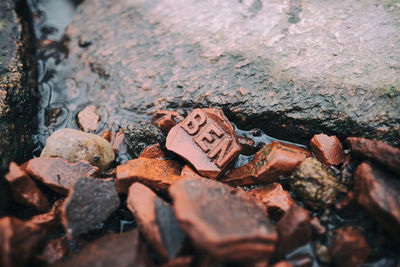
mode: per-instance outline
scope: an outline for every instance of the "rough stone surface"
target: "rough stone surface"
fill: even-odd
[[[346,139],[346,143],[350,146],[351,151],[355,154],[367,158],[384,165],[388,167],[389,170],[394,172],[400,175],[400,149],[393,147],[386,143],[382,141],[378,140],[370,140],[365,138],[349,137]]]
[[[148,186],[155,191],[162,193],[166,193],[170,185],[179,178],[180,172],[180,165],[176,161],[170,160],[163,160],[144,158],[140,158],[131,160],[124,164],[117,166],[116,173],[116,184],[118,192],[127,194],[129,186],[135,182],[140,182]]]
[[[115,157],[110,144],[108,141],[98,135],[87,133],[73,129],[63,128],[55,132],[47,138],[45,147],[42,151],[41,156],[56,157],[60,157],[72,163],[82,160],[87,160],[91,165],[97,166],[101,169],[105,169],[113,162]]]
[[[274,141],[269,144],[264,146],[255,154],[254,158],[251,162],[229,172],[223,177],[220,180],[225,183],[235,186],[242,185],[265,184],[270,183],[278,179],[282,175],[290,175],[295,168],[303,161],[312,155],[309,150],[292,145],[283,143],[276,141]]]
[[[204,250],[217,259],[224,261],[241,261],[246,260],[255,261],[268,258],[274,250],[274,244],[277,240],[277,234],[274,227],[268,218],[266,208],[260,203],[253,199],[243,191],[210,179],[194,177],[189,177],[176,181],[170,188],[170,193],[174,201],[174,208],[176,216],[182,228],[190,237],[197,248]]]
[[[27,205],[35,208],[40,211],[46,211],[49,207],[49,203],[47,199],[36,185],[32,179],[28,176],[26,172],[22,169],[15,163],[11,161],[9,168],[9,173],[6,174],[5,178],[10,184],[11,189],[13,193],[14,200],[19,203]]]
[[[351,226],[338,229],[329,249],[329,253],[333,262],[334,266],[352,267],[361,265],[365,261],[368,256],[370,251],[370,247],[362,233],[363,232],[359,229]]]
[[[1,266],[7,266],[14,267],[25,266],[32,256],[40,249],[40,245],[47,234],[38,226],[28,223],[16,218],[7,216],[0,219],[0,254],[1,256],[0,260]]]
[[[400,73],[400,14],[398,5],[392,0],[338,1],[304,1],[276,0],[265,2],[257,0],[244,1],[186,0],[165,1],[121,0],[116,1],[102,0],[93,2],[87,0],[78,8],[77,15],[67,29],[69,56],[68,64],[73,70],[70,80],[84,88],[89,88],[93,93],[89,98],[90,102],[106,104],[121,109],[108,119],[114,121],[131,111],[132,117],[140,118],[147,112],[153,113],[160,109],[195,107],[220,107],[240,127],[261,128],[273,136],[307,143],[314,134],[323,132],[341,137],[356,135],[372,138],[379,137],[393,144],[400,145],[400,95],[399,91]],[[91,42],[89,46],[81,47],[78,42],[82,38]]]
[[[129,153],[134,157],[138,157],[143,150],[147,147],[151,145],[159,143],[164,146],[165,142],[165,135],[161,129],[151,124],[144,121],[140,121],[136,123],[128,125],[125,130],[126,144],[127,144]]]
[[[15,1],[11,0],[4,0],[0,2],[0,173],[5,172],[10,162],[13,161],[21,162],[28,157],[30,138],[32,127],[35,100],[33,96],[33,90],[34,86],[28,80],[29,78],[26,69],[29,64],[29,58],[25,46],[29,45],[26,28],[21,23],[20,19],[17,15],[15,9]]]
[[[29,160],[24,166],[26,171],[33,177],[47,186],[54,191],[62,195],[67,195],[70,188],[78,178],[83,177],[91,177],[97,174],[99,170],[98,167],[93,166],[86,161],[82,161],[75,163],[70,163],[62,158],[56,157],[40,157]]]
[[[358,166],[354,178],[355,182],[354,189],[356,193],[358,203],[371,214],[373,218],[383,225],[390,234],[395,238],[400,238],[400,183],[399,178],[381,170],[376,166],[366,162],[364,162]]]
[[[329,136],[325,134],[318,134],[313,137],[310,142],[310,146],[317,159],[322,162],[325,166],[337,165],[345,161],[345,157],[343,149],[339,139],[335,136]]]
[[[163,260],[169,260],[175,258],[183,246],[185,235],[177,223],[172,207],[161,199],[152,191],[147,187],[139,183],[134,183],[129,189],[127,204],[128,208],[134,215],[140,229],[146,239],[151,245]]]
[[[68,236],[70,237],[79,235],[95,228],[100,223],[107,219],[120,205],[120,201],[113,180],[106,180],[91,178],[78,178],[64,203],[62,209],[62,222]]]
[[[220,109],[209,108],[203,109],[196,109],[191,113],[181,122],[170,130],[167,137],[166,148],[177,154],[189,162],[203,177],[216,178],[223,174],[229,165],[241,151],[241,147],[237,139],[237,136],[233,126]]]
[[[291,197],[289,192],[283,189],[281,184],[277,183],[273,183],[262,187],[248,191],[248,195],[249,194],[259,201],[261,201],[267,208],[269,216],[270,217],[276,220],[278,220],[289,210],[291,206],[296,205],[296,203]]]
[[[128,267],[132,266],[139,267],[148,267],[150,262],[147,255],[145,246],[139,235],[139,231],[136,229],[128,232],[119,234],[115,233],[108,234],[87,245],[76,255],[67,260],[58,263],[53,266],[58,267],[68,267],[72,266],[91,267],[95,266],[98,267],[108,267],[112,266],[117,267]]]
[[[308,158],[299,164],[289,180],[290,186],[295,195],[305,203],[309,207],[315,210],[333,205],[336,201],[339,194],[347,192],[347,188],[342,184],[339,181],[333,174],[331,170],[327,168],[315,158]]]
[[[278,234],[278,241],[276,246],[275,256],[282,256],[296,248],[301,246],[307,244],[311,238],[311,234],[310,218],[309,213],[307,210],[296,204],[291,207],[279,221],[276,226]]]

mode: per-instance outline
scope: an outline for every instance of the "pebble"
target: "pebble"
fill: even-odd
[[[99,114],[98,113],[98,107],[93,105],[89,105],[79,112],[77,116],[78,122],[79,127],[85,132],[96,132],[98,129],[100,122],[101,119]]]
[[[242,190],[231,187],[227,185],[210,179],[194,177],[186,177],[175,182],[170,188],[170,194],[173,199],[175,214],[182,228],[190,237],[197,248],[205,251],[217,260],[224,261],[256,261],[268,258],[273,253],[277,235],[275,228],[271,223],[267,215],[266,208],[262,204],[255,200]]]
[[[216,178],[223,174],[228,166],[236,157],[241,152],[241,147],[239,143],[234,129],[232,125],[220,109],[210,108],[205,109],[196,109],[191,113],[181,122],[172,128],[168,134],[166,144],[167,149],[177,154],[190,163],[203,177]]]
[[[339,194],[347,192],[347,188],[339,182],[337,178],[333,175],[332,171],[325,166],[315,158],[308,158],[299,164],[293,173],[289,181],[290,186],[297,198],[301,200],[309,207],[316,210],[333,205],[336,201]]]
[[[337,165],[345,161],[345,156],[344,151],[339,139],[335,136],[329,136],[325,134],[318,134],[313,137],[310,142],[310,147],[314,154],[316,158],[326,166]]]
[[[106,220],[120,205],[120,201],[115,186],[115,182],[111,179],[96,179],[83,177],[77,179],[70,192],[63,204],[61,212],[62,223],[69,238],[85,233],[95,228],[100,223]]]
[[[44,148],[40,156],[56,157],[60,157],[72,163],[82,160],[87,160],[90,164],[98,167],[103,170],[109,167],[109,165],[113,162],[115,157],[109,142],[103,138],[97,135],[88,133],[73,129],[64,128],[56,131],[47,139],[45,148]]]
[[[158,143],[164,146],[165,142],[165,135],[163,131],[158,127],[150,123],[142,121],[133,123],[127,126],[124,132],[125,136],[125,141],[128,147],[128,151],[131,155],[133,157],[137,158],[144,149],[149,146]]]
[[[42,212],[48,210],[49,206],[48,200],[43,194],[33,181],[27,174],[24,170],[15,163],[11,162],[9,166],[9,172],[4,176],[9,183],[13,196],[14,200],[18,203],[33,207]]]
[[[277,180],[281,176],[288,175],[303,161],[312,154],[307,150],[293,145],[283,143],[276,141],[274,141],[269,144],[264,146],[255,154],[254,158],[251,162],[229,172],[219,180],[233,186],[254,185],[271,183]]]
[[[64,196],[66,196],[72,186],[79,177],[91,177],[99,174],[99,168],[91,165],[90,163],[84,160],[75,163],[71,163],[61,158],[57,157],[46,157],[42,157],[34,158],[30,160],[24,164],[27,173],[54,191]]]

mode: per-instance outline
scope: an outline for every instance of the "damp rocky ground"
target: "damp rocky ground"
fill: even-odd
[[[1,4],[1,11],[8,11],[7,21],[1,21],[1,38],[8,38],[4,62],[10,62],[2,71],[1,127],[5,129],[1,145],[2,169],[5,174],[0,223],[0,259],[3,266],[322,266],[397,266],[400,260],[398,248],[400,233],[399,135],[398,50],[400,5],[390,2],[377,3],[373,1],[333,3],[294,1],[237,1],[227,5],[222,2],[206,1],[202,4],[189,1],[154,2],[150,1],[16,1],[7,0]],[[32,101],[36,89],[38,102]]]

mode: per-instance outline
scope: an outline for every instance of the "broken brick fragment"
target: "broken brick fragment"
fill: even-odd
[[[37,261],[38,261],[45,264],[45,265],[49,265],[54,263],[62,259],[67,253],[69,249],[68,241],[66,237],[64,235],[63,237],[57,238],[52,240],[48,242],[40,254],[35,257]]]
[[[310,146],[317,159],[327,166],[337,165],[345,161],[344,151],[339,139],[335,136],[329,136],[325,134],[318,134],[313,137],[310,142]]]
[[[77,179],[68,196],[62,205],[61,214],[62,223],[68,236],[71,237],[87,232],[95,228],[100,223],[106,220],[120,205],[120,201],[115,186],[115,182],[111,179],[100,179],[83,177]]]
[[[116,133],[112,141],[112,149],[114,153],[126,153],[128,150],[127,146],[125,142],[125,135],[123,131],[120,131]]]
[[[152,121],[152,123],[160,128],[166,133],[168,133],[172,127],[173,127],[178,123],[184,119],[177,111],[163,110],[158,110],[154,115]]]
[[[0,260],[1,266],[14,267],[25,266],[32,257],[40,248],[43,241],[46,236],[46,232],[40,227],[21,220],[16,218],[7,216],[7,217],[0,218]]]
[[[64,196],[68,194],[70,188],[74,183],[77,178],[82,177],[90,177],[99,173],[99,168],[95,166],[92,166],[89,162],[85,161],[81,161],[76,163],[70,163],[62,158],[56,157],[37,157],[39,158],[34,158],[28,161],[25,166],[27,173],[41,182],[47,186],[54,191]]]
[[[338,229],[329,249],[329,253],[333,262],[334,266],[352,267],[361,265],[365,261],[368,256],[370,251],[370,247],[362,233],[360,229],[351,226]]]
[[[183,166],[183,167],[181,171],[181,174],[179,174],[183,177],[188,176],[192,176],[201,177],[197,172],[193,170],[190,166],[187,165]]]
[[[175,258],[183,247],[185,235],[177,223],[172,207],[160,198],[152,191],[144,185],[139,183],[134,183],[129,189],[127,204],[129,210],[133,213],[139,227],[145,238],[163,260],[167,261]]]
[[[49,207],[49,203],[47,199],[36,185],[33,180],[29,177],[25,171],[15,163],[11,162],[9,166],[9,172],[5,176],[6,180],[9,182],[13,197],[16,202],[36,208],[39,211],[46,211]]]
[[[394,172],[400,175],[400,149],[392,146],[383,141],[377,140],[372,140],[364,138],[352,137],[347,137],[346,142],[349,146],[352,152],[352,153],[374,161],[388,167],[389,170]]]
[[[318,236],[321,236],[325,234],[326,232],[326,228],[322,225],[317,217],[313,217],[310,221],[310,222],[313,232],[314,233]]]
[[[129,267],[133,266],[138,267],[146,267],[151,266],[149,256],[148,258],[146,247],[139,235],[139,231],[135,229],[131,231],[123,233],[110,233],[88,244],[81,249],[79,253],[71,257],[56,264],[57,267],[68,267],[72,266],[87,267],[107,267],[111,266],[120,267]]]
[[[296,167],[298,165],[307,158],[311,156],[311,154],[308,150],[289,144],[282,143],[277,141],[274,141],[269,144],[262,147],[255,155],[253,160],[249,163],[229,172],[219,180],[234,186],[264,184],[272,182],[283,175],[289,175]]]
[[[279,257],[284,255],[289,252],[301,246],[306,244],[311,238],[312,233],[310,223],[310,216],[308,211],[302,207],[296,204],[292,206],[278,222],[276,227],[278,234],[278,241],[276,245],[276,250],[275,255]]]
[[[116,171],[116,184],[118,192],[123,193],[127,193],[130,186],[135,182],[141,182],[157,192],[165,193],[168,191],[168,187],[175,181],[180,178],[180,165],[176,161],[170,160],[164,160],[152,159],[140,157],[129,161],[124,164],[117,166]]]
[[[355,181],[354,190],[357,196],[358,203],[375,219],[395,238],[400,238],[400,180],[393,175],[380,169],[377,166],[367,162],[362,162],[357,169],[354,178]]]
[[[259,188],[248,191],[248,193],[256,199],[262,202],[267,208],[269,216],[274,220],[278,220],[289,210],[291,206],[297,204],[291,197],[289,192],[283,189],[281,184],[277,183],[273,183],[260,188]]]
[[[30,220],[27,221],[28,223],[33,224],[40,227],[46,231],[48,233],[50,233],[56,230],[61,224],[60,214],[61,210],[61,206],[63,202],[64,201],[60,199],[60,200],[55,201],[50,211],[46,213],[33,216]]]
[[[234,129],[232,125],[220,109],[209,108],[205,109],[196,109],[177,125],[172,128],[167,136],[166,147],[169,150],[177,154],[189,162],[203,177],[216,178],[223,174],[230,162],[232,162],[240,152],[241,148]]]
[[[163,267],[190,267],[192,262],[192,256],[182,256],[171,260],[168,262],[160,266]]]
[[[159,143],[156,144],[152,145],[145,148],[139,156],[139,157],[144,158],[156,159],[161,160],[165,160],[166,158],[164,153]]]
[[[196,177],[187,177],[176,182],[170,187],[170,194],[173,198],[175,214],[183,230],[189,235],[195,246],[199,249],[203,250],[216,259],[222,261],[257,261],[270,258],[268,257],[274,252],[274,245],[277,240],[277,234],[267,215],[266,208],[262,204],[255,200],[245,192],[214,180]]]

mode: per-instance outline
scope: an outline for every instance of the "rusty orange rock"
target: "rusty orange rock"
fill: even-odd
[[[76,163],[70,163],[67,161],[57,157],[38,157],[30,160],[26,163],[25,168],[28,174],[35,178],[47,186],[54,191],[64,196],[68,194],[70,187],[74,184],[75,180],[81,177],[91,177],[99,173],[99,168],[95,166],[92,166],[89,162],[85,161],[81,161]]]
[[[185,235],[180,228],[177,222],[171,206],[161,199],[152,191],[144,185],[139,183],[134,183],[129,189],[127,201],[127,205],[129,209],[134,215],[138,225],[145,238],[163,260],[166,261],[174,259],[183,247]]]
[[[47,265],[53,264],[57,261],[61,260],[67,253],[69,249],[68,241],[67,240],[65,236],[58,238],[52,240],[48,242],[42,251],[36,258],[39,261]]]
[[[311,238],[310,216],[308,211],[300,206],[296,204],[291,207],[279,221],[276,226],[277,228],[279,238],[276,246],[276,250],[275,254],[279,257],[282,256],[296,248],[306,244]]]
[[[178,123],[184,119],[179,113],[175,111],[165,110],[158,110],[154,115],[152,121],[152,123],[160,128],[166,133],[168,133],[172,127],[173,127]]]
[[[41,227],[28,223],[16,218],[7,216],[0,219],[0,260],[1,266],[14,267],[25,266],[32,257],[40,248],[40,246],[46,236],[46,232]]]
[[[241,150],[236,134],[232,125],[220,109],[207,108],[209,109],[196,109],[181,122],[171,129],[167,137],[166,148],[174,152],[186,160],[203,176],[211,178],[216,178],[223,174],[230,162],[234,160]]]
[[[161,160],[165,160],[166,158],[164,153],[159,143],[152,145],[145,148],[139,156],[139,157],[144,158],[156,159]]]
[[[49,207],[49,203],[47,198],[43,194],[33,181],[27,174],[24,170],[15,163],[11,162],[9,166],[9,172],[5,176],[6,180],[9,182],[13,195],[14,200],[19,203],[30,206],[35,208],[39,211],[46,211]]]
[[[394,172],[400,175],[400,149],[394,147],[383,141],[377,140],[372,140],[364,138],[348,137],[346,140],[346,142],[349,146],[352,152],[357,155],[370,159],[376,162],[388,167],[389,170]]]
[[[256,199],[262,202],[267,208],[269,216],[274,219],[278,220],[289,210],[291,206],[297,204],[291,197],[289,192],[283,189],[281,184],[277,183],[272,183],[272,184],[259,188],[248,191],[248,193]]]
[[[243,191],[211,179],[195,177],[187,177],[177,181],[171,186],[169,190],[174,202],[174,208],[176,217],[182,228],[190,237],[197,248],[205,251],[217,260],[224,261],[257,261],[269,258],[274,250],[274,246],[277,239],[277,234],[267,215],[265,206],[255,200]]]
[[[339,139],[335,136],[329,136],[325,134],[318,134],[313,137],[310,142],[310,146],[317,159],[325,165],[328,166],[337,165],[345,161],[345,157],[343,149]]]
[[[273,182],[282,175],[289,175],[296,167],[299,164],[304,160],[311,155],[310,151],[300,147],[289,144],[282,143],[274,140],[273,142],[262,147],[255,155],[253,161],[229,172],[225,176],[220,179],[220,181],[235,186],[259,184],[263,184]]]
[[[80,127],[83,131],[88,132],[96,132],[100,123],[100,119],[101,119],[98,113],[98,107],[93,105],[89,105],[79,112],[77,116],[79,128]]]
[[[347,267],[358,266],[364,262],[368,256],[370,251],[370,247],[362,233],[360,229],[351,226],[347,227],[338,229],[336,234],[329,248],[329,253],[333,262],[335,266],[340,266]]]
[[[170,185],[175,181],[180,178],[180,165],[176,161],[170,160],[163,160],[144,158],[140,158],[131,160],[124,164],[117,166],[116,171],[116,186],[119,193],[127,193],[130,186],[135,182],[141,182],[157,192],[166,193]]]

